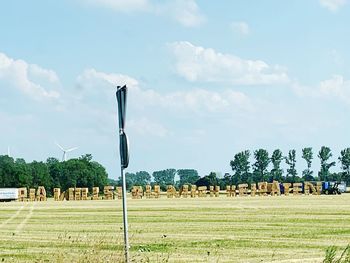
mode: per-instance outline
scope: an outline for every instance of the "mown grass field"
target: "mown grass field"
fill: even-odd
[[[326,248],[331,245],[343,248],[350,242],[350,193],[339,196],[237,197],[170,199],[165,198],[136,200],[128,199],[131,252],[133,262],[322,262]],[[55,202],[50,200],[46,202],[22,203],[18,202],[0,203],[0,262],[123,262],[123,251],[122,209],[120,200],[80,201]]]

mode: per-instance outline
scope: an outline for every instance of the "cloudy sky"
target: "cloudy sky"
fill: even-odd
[[[6,154],[9,145],[13,157],[23,157],[28,161],[45,159],[49,156],[61,158],[62,154],[55,141],[66,147],[80,147],[69,155],[70,159],[89,152],[106,167],[111,178],[117,178],[119,174],[117,111],[115,96],[116,86],[127,84],[129,88],[127,120],[127,131],[130,141],[131,159],[128,171],[146,170],[151,171],[168,168],[195,168],[204,176],[211,171],[230,172],[229,162],[239,150],[265,148],[271,151],[278,147],[286,154],[289,149],[297,149],[300,168],[304,166],[300,157],[302,147],[310,146],[317,150],[323,145],[330,146],[336,159],[340,150],[350,146],[350,26],[350,3],[346,0],[299,0],[291,1],[269,0],[202,1],[190,0],[97,0],[27,1],[13,0],[0,2],[0,154]]]

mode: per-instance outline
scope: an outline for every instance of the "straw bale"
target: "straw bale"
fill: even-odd
[[[267,194],[267,189],[268,183],[266,182],[259,182],[258,185],[258,192],[260,196],[266,196]]]
[[[54,188],[54,201],[59,201],[60,200],[61,190],[60,188]]]
[[[207,186],[199,186],[198,189],[198,197],[206,197],[207,191]]]
[[[81,200],[88,200],[88,188],[81,188]]]
[[[239,196],[246,196],[248,191],[248,184],[239,184],[238,186]]]
[[[18,200],[23,202],[24,201],[28,201],[27,196],[27,188],[25,187],[21,187],[23,188],[19,188],[18,191]]]
[[[95,200],[99,200],[99,187],[93,187],[93,192],[92,199]]]
[[[284,195],[289,195],[291,184],[292,183],[283,183],[284,189]]]
[[[195,185],[191,185],[191,198],[195,198],[197,193],[197,186]]]
[[[271,196],[277,195],[279,196],[281,195],[281,191],[279,182],[277,181],[273,181],[273,183],[271,185]]]
[[[300,195],[302,192],[302,183],[293,183],[293,195]]]
[[[251,189],[251,195],[253,198],[256,194],[257,190],[256,183],[251,183],[251,187],[250,185]]]

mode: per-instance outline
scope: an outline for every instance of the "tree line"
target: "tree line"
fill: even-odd
[[[302,148],[301,156],[305,163],[305,168],[299,174],[296,168],[296,150],[291,149],[285,157],[280,149],[275,149],[270,156],[268,151],[264,149],[260,149],[256,150],[252,153],[248,150],[237,153],[229,163],[233,173],[227,173],[220,179],[216,173],[212,172],[208,175],[200,177],[196,169],[169,169],[152,172],[152,175],[146,171],[141,171],[134,173],[126,173],[126,183],[129,190],[134,186],[144,186],[148,184],[153,185],[158,184],[164,192],[168,185],[173,185],[178,188],[185,184],[194,184],[198,186],[203,186],[218,185],[223,189],[228,185],[236,185],[242,183],[271,182],[275,180],[283,183],[287,182],[291,183],[295,182],[312,181],[344,181],[350,186],[350,147],[341,151],[338,160],[342,171],[335,172],[331,172],[331,168],[335,166],[336,162],[331,160],[333,155],[329,147],[323,146],[317,153],[320,165],[320,169],[316,175],[311,169],[312,163],[314,159],[314,153],[311,147]],[[288,168],[284,171],[281,166],[284,161]],[[115,185],[121,186],[121,177],[119,180],[115,181]],[[254,163],[249,162],[251,155],[254,159]],[[175,181],[176,174],[179,180]]]
[[[20,188],[18,187],[36,188],[39,186],[44,186],[48,195],[51,196],[53,188],[57,187],[64,191],[71,187],[89,187],[90,191],[94,186],[98,186],[101,188],[108,184],[108,175],[104,167],[97,162],[92,160],[92,155],[87,154],[76,159],[72,159],[62,162],[55,158],[49,158],[44,162],[35,161],[28,163],[22,158],[14,159],[6,155],[0,156],[0,188],[7,187]]]
[[[296,169],[296,150],[291,149],[285,157],[282,152],[282,151],[278,149],[274,150],[270,157],[268,150],[262,149],[253,151],[254,163],[250,164],[249,159],[252,153],[248,150],[237,153],[230,162],[233,173],[230,177],[232,183],[236,184],[246,182],[246,183],[267,181],[268,182],[276,181],[283,182],[324,181],[345,181],[349,186],[350,182],[350,148],[347,148],[341,151],[338,160],[342,171],[332,172],[329,170],[336,165],[336,162],[331,160],[333,155],[330,148],[323,145],[317,154],[320,165],[320,169],[316,175],[311,169],[311,168],[314,157],[314,153],[311,147],[302,148],[301,156],[305,163],[305,167],[299,175]],[[287,168],[285,172],[281,167],[282,162],[286,162]],[[271,165],[272,169],[267,169]]]

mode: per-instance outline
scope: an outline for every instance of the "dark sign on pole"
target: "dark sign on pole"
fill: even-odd
[[[129,263],[129,252],[128,229],[127,211],[126,192],[126,182],[125,178],[124,169],[128,167],[129,162],[128,141],[127,137],[124,131],[125,126],[126,114],[127,87],[125,86],[118,86],[116,94],[118,105],[119,132],[120,146],[119,148],[120,152],[121,170],[122,186],[123,208],[123,216],[124,236],[125,258],[125,263]]]
[[[118,105],[119,130],[120,142],[120,156],[121,164],[122,168],[127,168],[128,166],[129,160],[128,143],[128,139],[124,131],[125,126],[126,112],[127,87],[125,85],[121,87],[119,85],[117,88],[117,93],[116,93]]]

